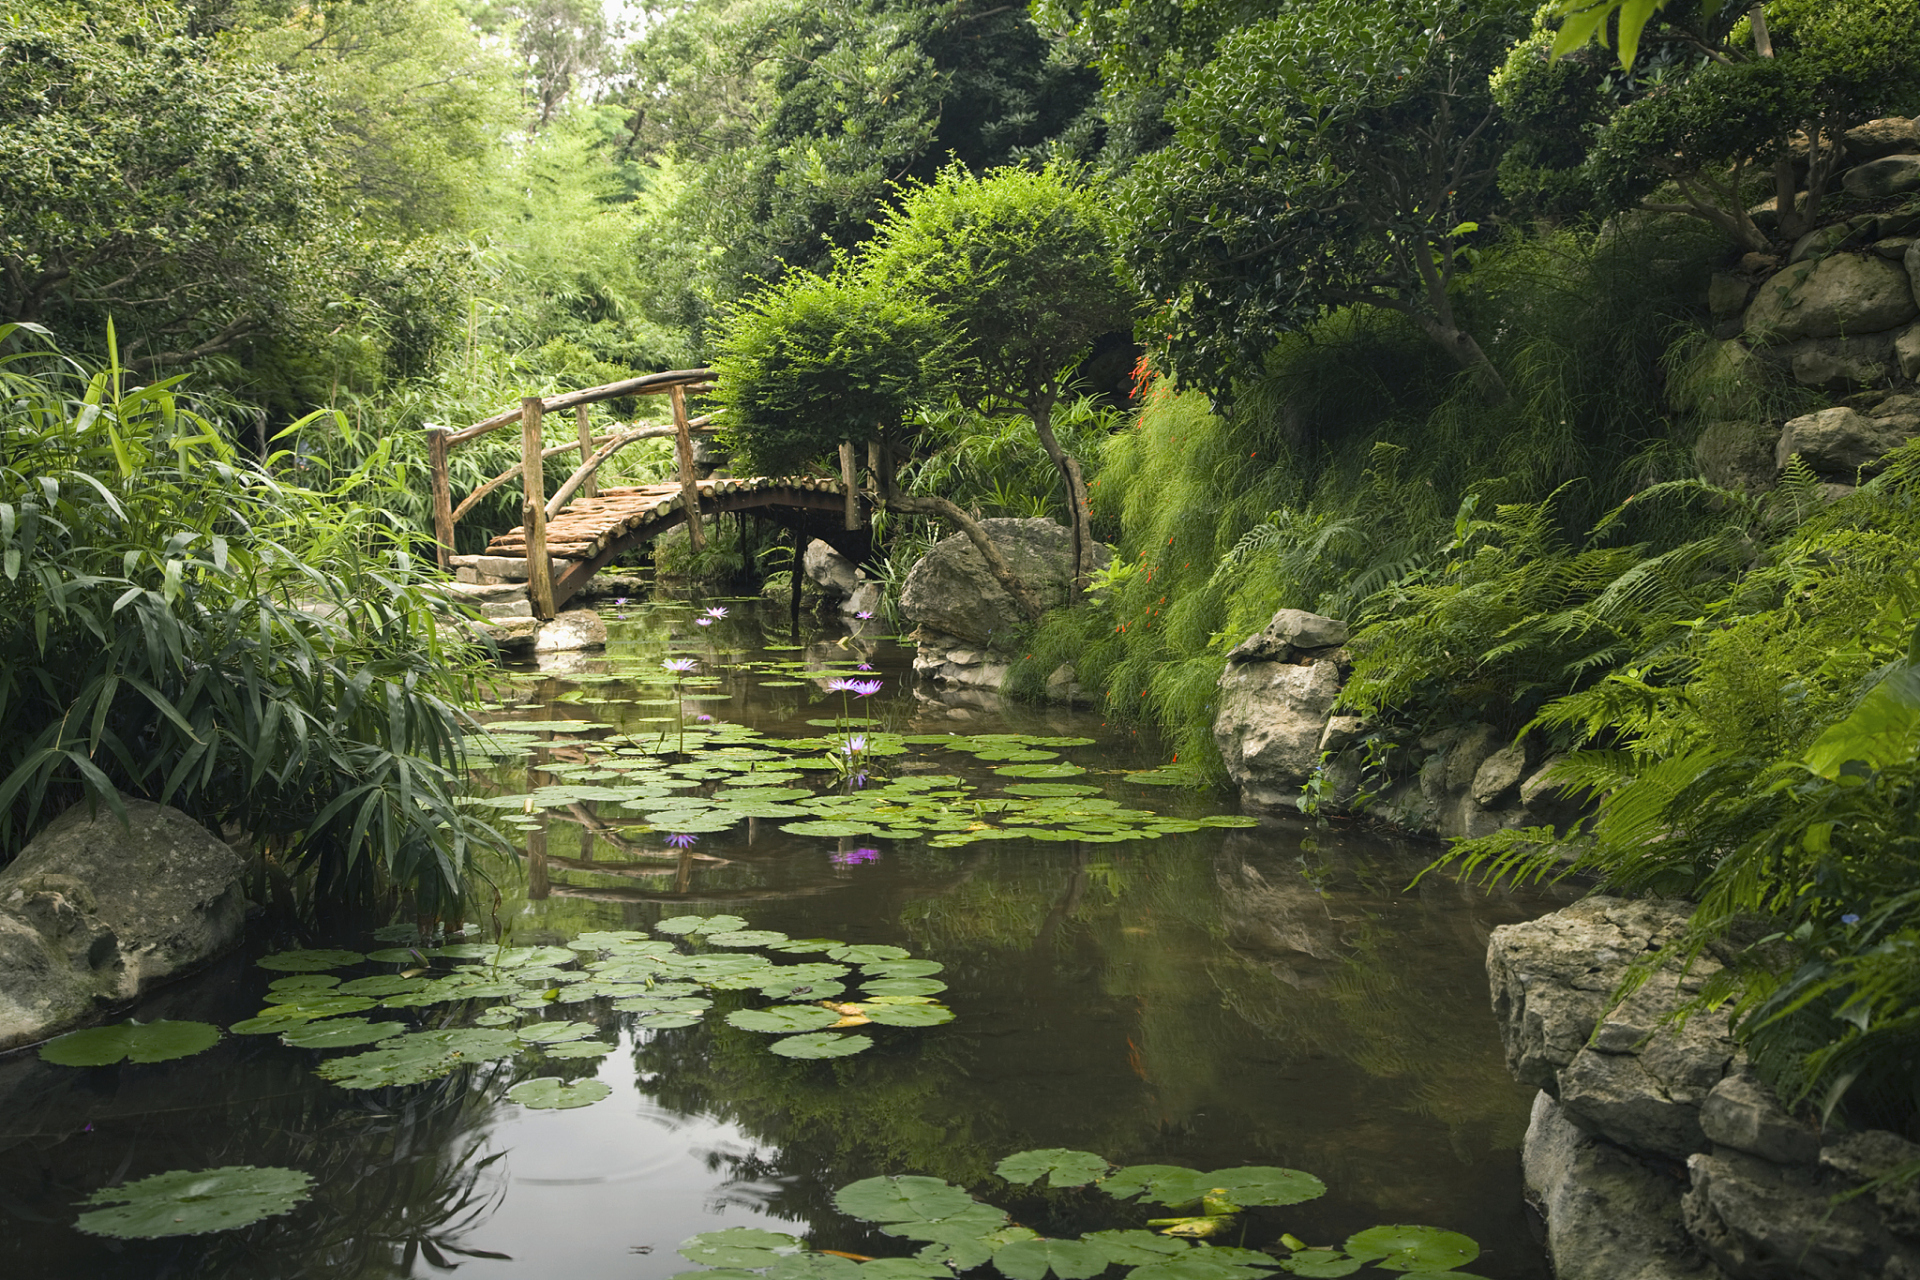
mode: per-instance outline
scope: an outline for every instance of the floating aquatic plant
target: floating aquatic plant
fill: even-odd
[[[1248,1209],[1290,1206],[1324,1195],[1325,1183],[1303,1171],[1261,1165],[1204,1172],[1168,1164],[1116,1168],[1095,1153],[1053,1148],[1016,1153],[996,1165],[996,1175],[1011,1184],[1065,1189],[1091,1186],[1120,1201],[1136,1198],[1175,1207],[1194,1205],[1203,1211],[1190,1217],[1146,1220],[1158,1232],[1136,1226],[1095,1230],[1074,1238],[1049,1238],[1011,1222],[1007,1213],[940,1179],[912,1175],[865,1178],[841,1188],[832,1199],[839,1212],[875,1225],[882,1234],[922,1244],[911,1256],[868,1260],[860,1268],[886,1280],[946,1280],[989,1264],[1007,1280],[1090,1280],[1117,1266],[1127,1268],[1127,1280],[1257,1280],[1278,1271],[1306,1277],[1348,1277],[1369,1266],[1377,1271],[1478,1279],[1455,1269],[1476,1259],[1479,1246],[1467,1236],[1426,1226],[1381,1226],[1354,1233],[1340,1246],[1311,1246],[1292,1234],[1282,1234],[1269,1251],[1205,1242],[1238,1223]],[[682,1257],[727,1271],[684,1274],[742,1280],[758,1272],[769,1280],[809,1277],[825,1280],[845,1267],[836,1254],[812,1252],[796,1237],[763,1230],[735,1228],[693,1236],[681,1246]]]
[[[217,1026],[195,1021],[159,1020],[144,1024],[131,1019],[125,1023],[79,1030],[55,1038],[40,1046],[40,1059],[57,1065],[93,1067],[110,1065],[124,1060],[138,1064],[156,1063],[191,1056],[211,1047],[221,1036]]]
[[[246,1226],[267,1217],[286,1213],[309,1197],[312,1177],[296,1170],[269,1167],[231,1166],[199,1171],[171,1171],[96,1192],[82,1204],[115,1206],[82,1213],[74,1225],[85,1233],[125,1239],[139,1239],[200,1234]]]

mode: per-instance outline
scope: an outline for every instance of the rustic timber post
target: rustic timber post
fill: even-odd
[[[858,493],[856,485],[857,477],[854,445],[850,442],[843,441],[839,446],[839,453],[844,500],[844,529],[857,531],[862,525]]]
[[[583,403],[577,407],[576,414],[582,462],[593,457],[594,447],[590,422],[590,407]],[[599,493],[597,471],[588,477],[582,489],[583,496],[589,498],[597,497]]]
[[[792,531],[793,550],[790,601],[790,627],[796,643],[798,638],[804,563],[805,540],[800,527],[796,524]]]
[[[529,599],[536,617],[544,621],[551,621],[555,615],[550,562],[547,549],[542,428],[543,403],[540,397],[534,396],[522,399],[523,496],[522,517],[527,565]]]
[[[438,565],[443,571],[449,567],[454,548],[454,526],[450,487],[449,459],[450,449],[448,428],[430,425],[427,429],[430,472],[432,517],[437,548],[436,555]]]
[[[682,493],[691,548],[695,553],[704,549],[705,541],[701,523],[699,495],[683,387],[676,385],[670,388],[669,394],[676,434],[676,448]]]

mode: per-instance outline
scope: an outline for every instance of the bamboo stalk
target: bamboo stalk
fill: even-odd
[[[546,542],[546,520],[541,422],[543,407],[540,397],[523,398],[521,412],[523,475],[522,525],[525,533],[529,599],[536,616],[544,622],[555,617],[551,570]]]
[[[669,391],[675,430],[680,480],[691,549],[696,553],[704,549],[705,539],[702,527],[697,478],[695,473],[689,421],[686,412],[684,389],[676,384]]]

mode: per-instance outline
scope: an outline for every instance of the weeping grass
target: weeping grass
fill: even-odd
[[[1110,716],[1155,725],[1181,763],[1218,782],[1225,772],[1210,734],[1225,652],[1285,607],[1300,608],[1363,624],[1393,607],[1391,588],[1432,571],[1475,508],[1547,499],[1560,532],[1575,539],[1639,488],[1690,476],[1699,413],[1674,410],[1665,397],[1670,352],[1698,333],[1706,280],[1722,246],[1680,220],[1663,220],[1598,238],[1562,232],[1513,237],[1482,255],[1460,309],[1505,376],[1513,398],[1494,407],[1410,325],[1392,314],[1359,309],[1335,312],[1278,344],[1259,375],[1236,384],[1224,404],[1156,379],[1130,426],[1104,441],[1090,491],[1098,536],[1117,542],[1117,563],[1085,609],[1050,613],[1031,637],[1010,685],[1018,695],[1041,697],[1049,674],[1068,661]],[[1695,531],[1698,513],[1671,508],[1635,529],[1656,550]]]

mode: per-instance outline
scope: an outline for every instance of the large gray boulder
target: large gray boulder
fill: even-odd
[[[1776,463],[1783,468],[1796,454],[1817,473],[1838,476],[1850,482],[1863,470],[1871,475],[1886,454],[1903,444],[1913,432],[1905,416],[1871,417],[1846,407],[1836,407],[1790,419],[1783,428],[1776,449]]]
[[[1762,285],[1746,316],[1745,332],[1761,340],[1779,342],[1812,337],[1834,337],[1880,331],[1903,325],[1920,312],[1908,274],[1901,266],[1872,254],[1839,253],[1787,268]]]
[[[1829,1170],[1781,1165],[1727,1148],[1689,1158],[1690,1187],[1681,1203],[1688,1231],[1727,1274],[1735,1280],[1902,1280],[1920,1275],[1920,1246],[1890,1231],[1882,1213],[1867,1199],[1835,1199],[1858,1184]]]
[[[1713,1280],[1713,1268],[1686,1232],[1671,1175],[1577,1125],[1545,1092],[1537,1094],[1523,1148],[1523,1169],[1527,1190],[1541,1210],[1557,1280]]]
[[[1300,664],[1264,661],[1227,664],[1219,682],[1220,695],[1213,734],[1232,781],[1239,787],[1243,800],[1257,805],[1276,806],[1293,802],[1320,760],[1321,744],[1342,681],[1337,661],[1329,655]]]
[[[1230,663],[1262,661],[1289,661],[1308,653],[1345,644],[1351,632],[1345,622],[1297,609],[1280,609],[1265,627],[1236,646],[1227,656]]]
[[[942,539],[908,574],[899,602],[903,616],[926,630],[1005,652],[1017,632],[1027,623],[1024,615],[988,571],[985,561],[965,534],[955,534]],[[1059,607],[1067,602],[1072,573],[1071,531],[1051,520],[998,518],[979,521],[985,534],[1044,607]],[[1105,548],[1095,544],[1092,567],[1104,567],[1110,560]]]
[[[203,964],[240,942],[248,909],[242,882],[249,860],[179,811],[145,801],[127,800],[128,827],[104,807],[92,813],[84,803],[72,807],[41,832],[0,875],[0,1050],[40,1040],[87,1020],[155,984]]]
[[[811,580],[831,594],[842,597],[850,595],[855,589],[859,580],[856,566],[828,543],[814,538],[806,547],[803,560],[804,571]]]
[[[608,638],[607,625],[596,610],[585,608],[560,611],[553,620],[540,624],[535,634],[533,647],[536,653],[571,652],[605,647]]]
[[[1543,1088],[1586,1128],[1633,1150],[1681,1158],[1708,1145],[1700,1123],[1700,1107],[1734,1061],[1735,1049],[1724,1013],[1698,1014],[1676,1028],[1666,1016],[1693,996],[1721,966],[1711,956],[1701,956],[1686,971],[1676,958],[1658,963],[1646,980],[1619,1006],[1607,1008],[1633,961],[1677,951],[1688,913],[1683,904],[1595,897],[1533,921],[1494,929],[1486,958],[1494,1011],[1502,1026],[1509,1068],[1519,1081]]]
[[[1842,185],[1848,194],[1860,199],[1877,199],[1920,189],[1920,154],[1897,154],[1884,156],[1853,168],[1842,178]]]
[[[1920,152],[1920,128],[1916,128],[1916,120],[1904,117],[1888,117],[1868,121],[1847,130],[1843,134],[1847,155],[1855,161],[1868,161],[1895,154]]]

